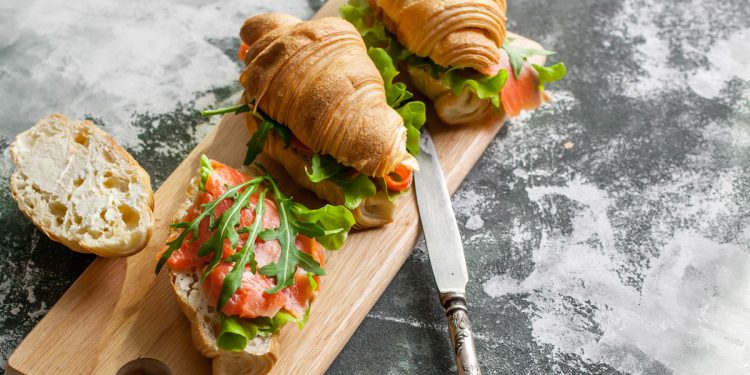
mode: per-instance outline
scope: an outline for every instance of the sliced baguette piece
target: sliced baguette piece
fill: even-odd
[[[42,119],[30,129],[18,135],[9,152],[17,168],[10,178],[11,192],[21,211],[52,240],[60,242],[72,250],[107,257],[116,257],[132,255],[144,248],[151,235],[154,221],[153,210],[153,195],[149,176],[132,157],[113,138],[89,121],[72,121],[57,113]]]
[[[191,334],[194,346],[203,355],[212,359],[213,375],[258,375],[268,373],[277,361],[278,357],[278,345],[276,335],[270,335],[266,337],[257,337],[250,341],[243,352],[232,352],[221,350],[216,344],[216,336],[220,328],[220,320],[215,308],[211,307],[200,285],[200,275],[194,272],[182,272],[169,270],[170,282],[180,307],[183,312],[189,320],[191,325]],[[199,180],[195,178],[188,186],[187,191],[188,198],[182,205],[172,223],[183,221],[185,216],[197,197]],[[169,237],[176,236],[177,231],[173,229]]]

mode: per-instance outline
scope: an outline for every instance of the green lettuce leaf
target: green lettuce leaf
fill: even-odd
[[[310,223],[315,224],[321,227],[323,231],[323,236],[316,236],[316,240],[327,249],[332,250],[336,250],[341,248],[346,240],[348,231],[355,224],[355,220],[351,212],[346,208],[342,206],[326,205],[318,209],[309,209],[301,204],[296,203],[291,206],[291,211],[297,220],[303,223]]]
[[[444,84],[450,88],[458,96],[463,90],[467,89],[472,92],[481,99],[490,101],[496,108],[500,108],[500,93],[507,79],[508,72],[502,68],[495,76],[489,77],[481,74],[470,69],[454,68],[447,69],[434,63],[431,59],[419,57],[415,55],[409,57],[406,61],[409,66],[423,70],[430,74],[433,78],[442,80]]]
[[[451,68],[443,76],[443,82],[451,88],[455,95],[459,95],[464,89],[468,89],[476,94],[478,98],[485,100],[490,100],[494,107],[500,108],[500,95],[503,87],[507,79],[508,72],[502,68],[495,76],[489,77],[485,76],[479,73],[473,72],[468,69]]]
[[[313,274],[309,272],[306,273],[308,281],[313,291],[317,291],[318,289],[318,285],[314,278],[314,274]]]
[[[410,51],[402,46],[391,33],[386,30],[384,24],[375,18],[370,8],[367,0],[351,0],[339,9],[341,17],[354,25],[360,33],[368,49],[368,54],[383,77],[387,101],[388,105],[397,110],[404,120],[407,131],[407,149],[412,155],[417,155],[419,151],[418,142],[419,130],[424,123],[424,104],[413,105],[403,108],[402,104],[413,98],[413,94],[407,90],[407,86],[401,82],[392,82],[399,73],[396,67],[396,62],[415,57]],[[420,109],[423,113],[417,113]]]
[[[376,186],[368,176],[364,175],[359,175],[354,178],[336,177],[332,180],[340,187],[341,187],[344,194],[345,200],[344,206],[349,209],[352,210],[358,207],[364,198],[370,197],[376,195]]]
[[[402,60],[411,55],[410,51],[402,46],[386,29],[384,24],[375,18],[369,5],[366,0],[351,0],[339,9],[340,17],[353,24],[360,33],[367,47],[374,47],[383,48],[393,60],[398,61]]]
[[[299,329],[303,328],[307,321],[309,316],[309,307],[305,312],[303,318],[297,318],[293,315],[287,312],[283,311],[279,311],[273,318],[271,322],[270,333],[278,333],[285,324],[290,323],[296,323]]]
[[[393,60],[383,48],[370,47],[368,51],[368,55],[374,63],[383,78],[387,101],[388,105],[394,108],[396,108],[404,101],[413,97],[412,93],[408,91],[406,85],[401,82],[393,82],[394,79],[399,73],[395,66]]]
[[[409,153],[416,156],[419,152],[419,146],[420,130],[426,122],[426,108],[424,103],[420,101],[411,101],[396,109],[396,110],[403,119],[407,132],[407,138],[406,147]]]
[[[205,191],[205,185],[210,174],[211,174],[212,170],[211,162],[205,154],[202,154],[200,160],[200,181],[199,188],[201,191]]]
[[[273,318],[261,317],[250,319],[245,319],[234,316],[228,316],[224,314],[220,314],[221,326],[220,332],[217,336],[217,345],[220,349],[229,351],[238,352],[243,351],[251,340],[258,336],[266,336],[270,334],[278,334],[283,327],[289,323],[296,323],[301,330],[308,320],[310,308],[308,307],[302,318],[297,318],[293,315],[285,311],[279,311]]]
[[[520,75],[523,66],[523,62],[529,57],[536,55],[542,55],[547,56],[555,54],[554,51],[534,49],[514,46],[512,43],[513,38],[508,38],[502,47],[508,55],[511,67],[516,78]]]
[[[344,168],[341,164],[337,162],[334,158],[328,155],[323,156],[316,153],[312,155],[311,167],[311,171],[309,171],[305,168],[306,173],[311,182],[316,183],[323,181],[332,177]]]
[[[247,320],[236,317],[232,317],[221,314],[221,328],[220,332],[217,336],[217,344],[219,348],[229,351],[240,352],[245,349],[249,341],[256,337],[259,332],[258,326]]]
[[[532,67],[538,72],[539,86],[540,90],[544,90],[544,84],[562,79],[566,74],[566,68],[563,63],[559,63],[554,65],[546,67],[535,64],[532,64]]]

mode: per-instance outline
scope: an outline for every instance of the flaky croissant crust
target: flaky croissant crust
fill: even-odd
[[[414,163],[414,158],[405,150],[406,134],[402,119],[397,112],[387,105],[382,77],[368,56],[366,48],[359,34],[351,24],[338,18],[325,18],[304,22],[292,16],[280,14],[265,14],[248,18],[242,28],[240,34],[242,41],[250,47],[245,59],[246,67],[239,80],[245,89],[245,100],[255,102],[257,106],[275,120],[289,127],[296,137],[315,152],[331,155],[342,164],[353,167],[369,176],[382,176],[392,171],[401,163]]]
[[[437,64],[446,67],[471,68],[488,75],[492,75],[497,72],[500,56],[498,51],[506,37],[506,0],[369,0],[369,4],[388,29],[395,34],[401,43],[418,56],[429,57]]]

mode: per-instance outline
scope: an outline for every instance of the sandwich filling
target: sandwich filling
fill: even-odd
[[[340,9],[341,16],[355,26],[362,36],[367,46],[371,48],[378,47],[386,51],[394,61],[405,64],[412,78],[421,81],[432,80],[441,85],[440,89],[414,83],[421,91],[434,100],[443,90],[452,92],[456,96],[468,94],[490,104],[495,111],[503,110],[511,116],[517,116],[523,109],[530,109],[541,104],[543,97],[539,95],[546,83],[562,79],[566,72],[564,64],[560,63],[547,67],[528,63],[526,58],[536,55],[552,55],[553,51],[526,48],[515,46],[511,37],[506,38],[500,50],[500,64],[490,71],[480,72],[470,68],[443,66],[436,63],[428,56],[420,56],[405,48],[387,28],[385,23],[378,17],[385,17],[379,12],[374,12],[367,0],[351,0]],[[464,98],[462,103],[455,103],[456,111],[472,99]]]
[[[253,337],[275,334],[287,323],[297,323],[301,329],[307,319],[311,303],[319,290],[320,277],[324,275],[325,255],[324,248],[337,249],[341,247],[354,220],[350,212],[343,207],[327,205],[317,210],[310,210],[284,196],[270,176],[250,177],[219,162],[211,161],[204,156],[201,160],[201,182],[197,196],[182,221],[171,225],[176,230],[159,255],[157,273],[165,265],[171,270],[179,272],[192,272],[201,276],[201,287],[211,306],[219,314],[221,326],[215,328],[218,348],[230,351],[242,351]]]
[[[276,121],[261,110],[249,104],[244,104],[233,107],[202,112],[205,116],[231,112],[236,113],[251,112],[259,125],[248,143],[245,165],[250,165],[262,151],[271,138],[279,137],[283,142],[285,148],[290,149],[305,162],[305,171],[310,183],[317,184],[326,181],[333,183],[339,188],[344,198],[342,204],[350,210],[358,210],[364,200],[382,197],[391,201],[408,190],[412,182],[412,171],[418,167],[413,158],[396,166],[394,170],[382,176],[370,176],[362,173],[353,167],[342,164],[332,156],[317,153],[296,137],[288,127]],[[393,59],[385,49],[373,47],[367,53],[383,78],[387,104],[401,116],[406,132],[406,150],[415,157],[419,152],[419,142],[420,130],[426,120],[426,107],[422,101],[412,100],[413,95],[402,82],[394,82],[394,78],[399,74]],[[238,58],[243,61],[250,47],[243,43],[238,50]]]

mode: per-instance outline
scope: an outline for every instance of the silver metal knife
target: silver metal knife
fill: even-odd
[[[417,158],[420,169],[414,173],[415,185],[420,216],[433,272],[440,294],[440,301],[445,310],[448,321],[449,331],[454,350],[458,374],[475,375],[481,374],[476,354],[473,335],[469,319],[465,295],[465,287],[468,281],[468,276],[462,243],[451,204],[450,197],[440,165],[439,159],[430,135],[427,129],[423,127],[420,139],[420,152]]]

